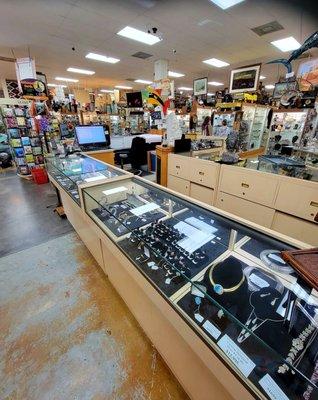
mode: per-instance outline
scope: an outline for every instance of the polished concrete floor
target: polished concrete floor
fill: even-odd
[[[0,400],[7,400],[156,400],[187,399],[186,395],[145,335],[130,312],[67,221],[63,221],[46,206],[55,202],[49,185],[37,186],[30,182],[26,182],[8,173],[0,179],[1,191],[0,213],[2,225],[6,221],[7,236],[1,231],[1,254],[5,256],[0,259]]]
[[[57,202],[56,193],[49,184],[37,185],[30,181],[17,177],[14,170],[3,170],[0,175],[0,257],[32,246],[67,233],[74,230],[67,220],[63,220],[57,217],[53,210]]]

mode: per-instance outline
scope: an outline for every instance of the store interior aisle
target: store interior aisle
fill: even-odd
[[[50,184],[37,185],[32,181],[17,177],[15,170],[8,169],[0,171],[0,257],[16,252],[47,241],[51,239],[73,231],[72,227],[68,221],[58,218],[53,210],[57,202],[57,197],[55,192]]]
[[[57,399],[98,400],[107,399],[126,400],[187,399],[186,395],[145,335],[127,308],[84,245],[74,232],[63,234],[71,229],[67,221],[60,220],[50,209],[46,209],[46,214],[52,214],[56,221],[52,229],[56,238],[38,237],[40,243],[14,253],[14,246],[10,246],[10,254],[0,259],[0,398],[20,400]],[[29,236],[43,223],[49,231],[51,217],[46,217],[40,202],[33,204],[32,195],[51,200],[49,184],[36,187],[29,183],[20,182],[16,191],[8,184],[6,198],[14,198],[17,205],[1,203],[1,221],[7,214],[11,224],[19,224],[19,219],[31,221]],[[7,176],[7,183],[15,177]],[[27,205],[18,210],[18,204]],[[32,185],[33,192],[27,185]]]

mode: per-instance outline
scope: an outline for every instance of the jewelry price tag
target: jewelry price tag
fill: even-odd
[[[229,336],[225,335],[218,341],[218,345],[242,373],[246,377],[248,377],[256,365],[234,342]]]
[[[271,377],[268,373],[263,378],[259,380],[259,383],[266,393],[267,396],[272,400],[290,400]]]
[[[206,320],[202,326],[207,332],[211,334],[211,335],[214,339],[218,339],[221,334],[221,331],[213,324],[210,321]]]

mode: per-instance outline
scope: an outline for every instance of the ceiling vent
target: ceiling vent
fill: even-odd
[[[153,55],[143,52],[138,52],[132,55],[132,57],[135,57],[141,59],[147,59],[153,56]]]
[[[276,21],[273,21],[268,23],[251,29],[253,32],[260,36],[261,36],[278,31],[284,29],[284,27]]]

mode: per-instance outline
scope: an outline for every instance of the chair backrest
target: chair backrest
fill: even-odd
[[[132,168],[138,169],[143,165],[147,164],[147,148],[146,141],[144,138],[140,137],[135,137],[132,141],[132,142],[129,154]]]

